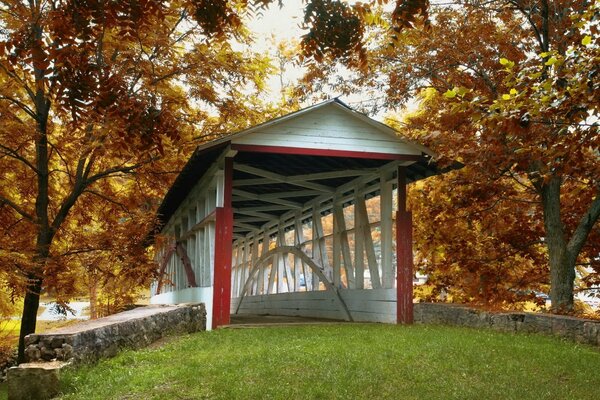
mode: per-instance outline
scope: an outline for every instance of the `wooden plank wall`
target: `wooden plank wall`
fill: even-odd
[[[421,155],[421,149],[401,141],[392,133],[384,133],[381,127],[377,127],[355,118],[348,118],[348,113],[335,104],[330,104],[310,113],[298,116],[287,121],[271,126],[262,127],[247,135],[235,138],[232,143],[240,145],[253,145],[291,147],[307,149],[317,149],[384,153]]]
[[[333,297],[333,293],[329,291],[309,291],[244,297],[238,314],[278,315],[323,318],[345,320],[345,314]],[[396,289],[341,289],[340,293],[349,310],[354,321],[363,321],[389,323],[396,323]],[[234,313],[239,303],[240,298],[233,298],[231,312]]]

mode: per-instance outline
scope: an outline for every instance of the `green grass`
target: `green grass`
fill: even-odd
[[[169,343],[160,348],[124,352],[115,358],[62,374],[64,399],[365,399],[584,399],[600,398],[600,353],[598,349],[536,335],[515,335],[450,327],[418,326],[405,327],[375,324],[338,325],[220,330],[187,336]]]

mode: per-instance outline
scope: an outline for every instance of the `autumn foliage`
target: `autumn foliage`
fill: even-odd
[[[600,136],[598,132],[598,2],[530,0],[454,1],[436,5],[424,0],[371,1],[351,4],[334,0],[307,1],[301,57],[310,71],[299,93],[306,94],[330,84],[343,93],[365,86],[385,94],[380,108],[397,109],[419,95],[421,110],[402,122],[400,131],[427,143],[439,153],[441,165],[458,160],[468,166],[457,173],[414,187],[412,204],[419,221],[416,236],[420,267],[428,274],[435,294],[451,291],[455,299],[493,303],[520,300],[536,290],[549,291],[559,312],[573,309],[573,284],[592,286],[600,283],[598,218],[600,214]],[[256,94],[264,89],[265,77],[274,70],[269,59],[246,50],[251,41],[242,18],[274,2],[267,0],[232,2],[199,0],[114,2],[65,0],[51,2],[8,0],[0,5],[0,191],[0,283],[2,291],[25,297],[21,336],[34,331],[40,294],[44,289],[64,302],[77,293],[111,294],[108,304],[124,303],[135,288],[149,284],[156,270],[144,245],[158,202],[191,151],[200,141],[259,122],[282,111],[262,104]],[[352,80],[335,77],[336,60],[357,71]]]
[[[242,50],[234,51],[228,40],[234,37],[241,44],[249,39],[230,7],[220,8],[220,2],[156,1],[107,2],[93,1],[22,2],[17,0],[3,2],[0,43],[0,172],[3,178],[0,193],[0,218],[3,235],[0,250],[1,276],[12,293],[25,296],[20,353],[22,358],[22,338],[35,330],[40,291],[44,290],[65,301],[88,286],[105,287],[117,294],[122,287],[126,297],[135,288],[147,285],[153,276],[154,267],[144,246],[157,203],[185,158],[198,141],[223,129],[220,116],[248,113],[244,123],[253,123],[253,95],[269,68],[268,60]],[[242,93],[250,93],[242,105]]]
[[[392,115],[388,122],[396,125],[399,131],[427,144],[439,154],[442,166],[457,160],[468,166],[461,171],[414,188],[413,206],[418,214],[417,235],[421,266],[428,274],[436,292],[453,292],[455,300],[489,303],[511,302],[538,289],[550,293],[555,311],[572,311],[575,284],[580,288],[592,287],[598,282],[599,262],[600,171],[598,123],[599,87],[598,2],[574,1],[529,1],[525,0],[457,1],[430,4],[427,15],[412,13],[411,29],[400,29],[396,23],[398,12],[371,4],[359,13],[364,29],[363,48],[368,48],[360,73],[345,79],[337,78],[335,64],[310,68],[300,92],[310,97],[312,88],[328,87],[338,92],[347,93],[364,86],[368,93],[385,93],[361,104],[366,112],[398,110],[418,97],[420,105],[418,111],[400,121]]]

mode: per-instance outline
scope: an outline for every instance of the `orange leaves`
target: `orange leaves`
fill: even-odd
[[[429,0],[396,0],[396,6],[392,14],[392,20],[396,25],[397,32],[405,28],[414,28],[416,23],[420,22],[427,27],[429,26]]]
[[[432,300],[438,299],[443,292],[457,302],[472,302],[489,305],[501,306],[507,302],[524,301],[528,290],[547,290],[545,284],[548,280],[548,272],[543,266],[545,262],[545,252],[539,241],[541,225],[536,218],[540,211],[539,205],[533,201],[532,194],[511,179],[491,180],[480,174],[477,168],[468,166],[461,170],[419,183],[410,191],[411,207],[415,216],[415,237],[418,254],[416,258],[419,269],[428,275],[428,285],[433,289]]]

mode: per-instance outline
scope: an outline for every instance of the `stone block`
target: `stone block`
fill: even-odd
[[[549,335],[552,334],[553,316],[545,314],[535,314],[529,313],[524,315],[523,322],[519,328],[519,331],[529,333],[540,333]]]
[[[8,382],[8,400],[43,400],[50,399],[55,396],[60,392],[59,372],[61,368],[64,368],[69,363],[59,362],[49,362],[45,363],[28,363],[13,367],[8,370],[7,378]]]
[[[494,330],[505,332],[515,332],[517,328],[516,325],[516,321],[512,317],[511,313],[491,313],[490,316],[490,327]]]
[[[577,340],[577,339],[582,337],[582,334],[578,333],[583,331],[583,327],[585,320],[577,318],[557,315],[558,316],[553,316],[552,325],[552,333],[555,335],[573,340]]]
[[[54,351],[54,349],[47,347],[42,347],[40,348],[41,354],[41,359],[47,361],[51,361],[55,359],[56,359],[56,355]]]
[[[30,344],[26,347],[25,352],[25,358],[30,362],[32,362],[37,361],[41,359],[41,352],[37,345],[33,344]]]
[[[600,346],[600,322],[592,321],[585,321],[583,327],[582,342],[593,345]]]
[[[33,344],[37,344],[39,340],[39,336],[35,334],[30,334],[24,337],[24,343],[26,347]]]

